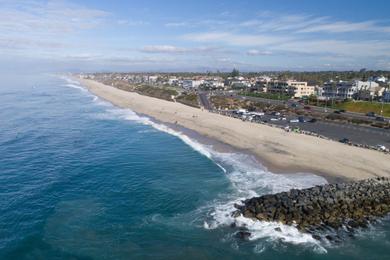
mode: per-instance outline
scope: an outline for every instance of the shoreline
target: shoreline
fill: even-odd
[[[323,172],[311,172],[299,167],[293,168],[281,168],[277,166],[272,164],[272,162],[264,160],[256,154],[249,150],[244,150],[222,142],[218,140],[207,137],[198,133],[193,130],[186,128],[182,126],[169,123],[165,123],[158,120],[153,117],[143,114],[138,114],[141,116],[147,116],[153,122],[166,125],[173,130],[177,131],[184,134],[190,138],[195,140],[201,144],[206,145],[211,145],[215,151],[223,153],[238,153],[247,155],[253,157],[256,162],[266,170],[275,174],[289,175],[300,174],[316,175],[324,178],[329,184],[336,183],[341,183],[349,181],[347,178],[343,177],[332,176]]]
[[[185,129],[208,140],[225,145],[237,151],[252,155],[265,167],[273,173],[311,173],[323,177],[330,183],[343,182],[349,180],[358,180],[381,176],[390,177],[390,161],[387,156],[378,152],[356,147],[347,146],[333,141],[325,140],[315,137],[286,132],[282,130],[263,125],[255,124],[228,117],[180,104],[121,90],[95,81],[73,77],[94,94],[118,107],[131,109],[136,113],[146,115],[154,120],[175,128]]]

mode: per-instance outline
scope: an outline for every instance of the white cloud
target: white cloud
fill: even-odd
[[[7,2],[0,7],[0,32],[25,33],[31,34],[32,33],[50,34],[57,33],[66,33],[93,28],[99,25],[103,19],[110,15],[108,13],[102,10],[92,9],[72,4],[65,4],[65,2],[51,1],[46,3],[34,1],[24,2],[14,1],[16,2]]]
[[[166,23],[165,26],[168,27],[184,27],[190,25],[186,22],[169,22],[171,23]]]
[[[352,23],[354,22],[337,21],[339,22],[328,23],[316,24],[302,29],[297,32],[301,33],[324,32],[330,33],[334,33],[357,32],[363,32],[368,31],[375,32],[390,33],[390,26],[381,26],[377,24],[373,21],[358,22]]]
[[[189,51],[185,48],[182,48],[170,45],[152,45],[150,46],[144,46],[141,50],[142,52],[153,53],[184,53]]]
[[[141,52],[150,53],[156,53],[177,54],[198,54],[205,55],[222,53],[226,54],[227,53],[231,53],[233,52],[225,49],[225,48],[213,46],[204,46],[188,48],[181,47],[170,45],[148,45],[140,49]]]
[[[304,14],[280,14],[269,12],[265,15],[260,15],[258,18],[244,21],[238,24],[239,26],[254,29],[263,32],[275,32],[288,31],[291,33],[310,33],[319,32],[334,33],[357,32],[375,32],[390,33],[390,26],[383,26],[374,21],[368,21],[352,22],[339,20],[326,16],[316,16]]]
[[[370,57],[372,58],[377,56],[381,57],[386,56],[390,56],[390,41],[382,40],[346,41],[348,40],[313,40],[309,41],[303,40],[296,40],[294,41],[286,42],[270,47],[272,50],[276,50],[287,51],[311,54],[333,55],[337,55],[357,57]]]
[[[247,55],[252,56],[261,56],[270,55],[274,54],[270,51],[262,51],[255,49],[250,49],[252,50],[248,50],[247,53],[246,51]]]
[[[236,34],[224,32],[207,32],[205,33],[199,33],[189,34],[182,36],[183,39],[195,41],[200,42],[219,42],[231,45],[240,46],[260,46],[264,45],[275,44],[281,42],[290,40],[288,37],[280,36],[263,35],[245,34]]]
[[[130,26],[142,26],[147,25],[150,23],[145,21],[139,20],[127,20],[123,19],[121,20],[117,20],[117,24],[119,25]]]

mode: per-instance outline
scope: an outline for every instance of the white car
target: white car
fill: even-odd
[[[290,123],[299,123],[299,120],[297,119],[292,119],[291,118]]]
[[[271,118],[270,121],[279,121],[279,118]]]
[[[281,120],[285,121],[286,119],[287,121],[286,117],[282,117]]]
[[[379,143],[376,147],[380,150],[382,151],[386,151],[388,149],[383,145],[379,145]]]

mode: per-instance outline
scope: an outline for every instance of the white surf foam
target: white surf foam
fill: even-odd
[[[77,89],[83,91],[83,92],[87,92],[87,90],[83,87],[81,85],[70,83],[63,85],[70,88],[72,88]]]
[[[80,85],[80,82],[79,82],[68,77],[64,75],[60,76],[59,77],[59,78],[64,80],[68,83],[71,84]]]
[[[83,87],[80,83],[80,82],[77,81],[70,78],[66,76],[59,76],[59,78],[67,82],[67,83],[63,85],[63,86],[76,89],[80,90],[84,92],[87,92],[87,89]]]

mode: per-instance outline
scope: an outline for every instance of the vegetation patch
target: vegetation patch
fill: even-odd
[[[257,92],[258,93],[245,92],[241,92],[240,95],[247,96],[257,97],[262,98],[268,99],[281,100],[287,100],[291,99],[291,96],[282,94],[267,93],[263,93]]]
[[[364,113],[373,112],[378,115],[381,115],[382,103],[378,102],[358,101],[349,101],[345,102],[339,103],[335,105],[335,108],[339,109],[343,109],[347,111],[353,112]],[[390,104],[383,104],[383,116],[388,117],[390,117]]]
[[[199,107],[198,95],[194,93],[182,93],[182,94],[176,97],[176,101],[183,104],[194,107],[199,108],[200,106]]]

